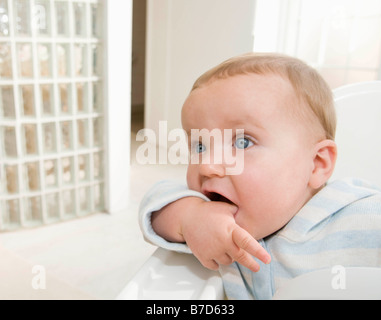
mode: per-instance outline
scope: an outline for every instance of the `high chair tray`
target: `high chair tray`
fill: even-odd
[[[224,294],[222,280],[218,272],[209,270],[203,267],[193,255],[174,252],[158,248],[137,273],[119,295],[116,299],[123,300],[186,300],[190,299],[195,300],[216,300],[224,299]]]

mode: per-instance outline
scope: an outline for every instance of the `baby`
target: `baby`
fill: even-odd
[[[193,253],[205,267],[220,271],[227,297],[233,299],[270,299],[285,282],[301,274],[337,265],[381,267],[381,191],[360,180],[339,180],[326,185],[335,167],[337,149],[334,141],[336,121],[332,92],[326,83],[316,71],[298,59],[276,54],[257,54],[251,53],[230,59],[205,73],[196,81],[182,108],[182,125],[188,136],[191,158],[187,173],[187,187],[168,181],[161,182],[153,187],[143,199],[140,209],[140,224],[146,239],[152,243],[171,250]],[[241,174],[226,174],[231,164],[224,161],[214,161],[215,150],[229,149],[233,157],[243,153],[243,168]],[[192,129],[242,132],[233,136],[224,135],[223,142],[201,136],[193,141]],[[206,154],[210,161],[201,161]],[[200,161],[191,161],[199,156]]]

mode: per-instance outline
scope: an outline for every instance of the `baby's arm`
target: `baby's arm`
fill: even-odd
[[[152,227],[152,214],[157,211],[158,211],[169,204],[174,202],[179,199],[187,197],[197,197],[209,202],[209,199],[201,193],[189,189],[185,184],[181,184],[177,182],[165,180],[157,183],[147,192],[140,203],[139,212],[139,223],[145,240],[157,246],[170,250],[185,253],[192,253],[187,244],[178,242],[171,242],[160,236]]]
[[[259,270],[259,265],[252,257],[253,255],[265,263],[269,263],[271,259],[269,255],[250,234],[236,224],[234,219],[234,215],[237,209],[235,206],[223,202],[207,201],[194,197],[186,197],[178,200],[170,204],[159,211],[152,214],[152,227],[158,234],[169,241],[176,242],[186,242],[193,253],[205,267],[215,270],[219,268],[219,264],[227,265],[235,261],[255,272]]]
[[[168,249],[185,252],[192,252],[206,268],[217,269],[219,264],[229,264],[235,261],[254,271],[258,271],[260,265],[250,256],[253,255],[267,264],[270,260],[270,256],[247,232],[236,224],[234,218],[236,207],[227,203],[210,201],[203,194],[166,182],[159,186],[155,186],[146,196],[143,202],[143,209],[145,208],[144,202],[151,204],[152,219],[147,210],[141,210],[141,225],[147,240]],[[161,203],[155,203],[154,198],[161,199]]]

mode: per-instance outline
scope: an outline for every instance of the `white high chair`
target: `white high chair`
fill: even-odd
[[[334,173],[331,180],[350,176],[365,179],[370,181],[381,187],[381,81],[372,81],[353,84],[341,87],[333,91],[334,95],[337,115],[337,121],[336,140],[338,147],[338,157]]]
[[[338,118],[336,139],[339,154],[334,175],[331,180],[351,176],[367,179],[381,186],[381,81],[374,81],[354,84],[341,87],[333,91],[336,105]],[[190,255],[173,252],[158,248],[119,295],[117,299],[160,299],[164,300],[179,299],[202,299],[211,300],[224,298],[222,280],[217,272],[211,271],[203,267],[196,258]],[[346,290],[334,290],[330,282],[333,276],[330,270],[322,270],[303,275],[292,280],[275,294],[275,299],[381,299],[381,269],[375,268],[346,268],[346,277],[348,285]]]

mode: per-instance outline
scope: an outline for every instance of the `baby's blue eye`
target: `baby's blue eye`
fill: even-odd
[[[205,151],[206,149],[206,147],[201,143],[197,143],[194,147],[195,152],[197,153],[201,153]]]
[[[235,147],[239,149],[244,149],[248,148],[248,147],[253,145],[253,142],[248,139],[243,137],[244,138],[237,138],[234,144]]]

